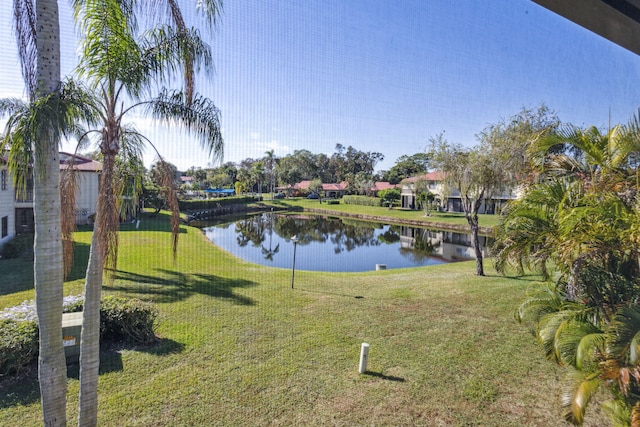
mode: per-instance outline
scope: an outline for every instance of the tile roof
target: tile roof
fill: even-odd
[[[72,163],[75,170],[84,171],[89,171],[98,172],[102,170],[102,163],[96,161],[84,156],[64,152],[60,152],[60,169],[67,169]]]

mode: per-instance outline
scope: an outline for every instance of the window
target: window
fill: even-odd
[[[7,171],[8,170],[4,169],[0,171],[0,190],[7,190]]]
[[[1,238],[3,238],[7,236],[8,234],[8,216],[3,216],[1,222]]]

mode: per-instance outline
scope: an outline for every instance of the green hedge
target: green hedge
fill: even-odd
[[[347,195],[342,198],[343,203],[348,204],[367,206],[373,206],[377,207],[381,206],[381,199],[376,197],[361,196],[355,195]]]
[[[101,338],[117,341],[122,341],[134,344],[150,344],[157,340],[154,331],[154,325],[158,313],[154,306],[150,303],[135,299],[126,299],[109,296],[101,300]]]
[[[128,299],[109,296],[101,300],[100,317],[100,330],[101,340],[105,340],[135,344],[151,344],[157,340],[154,332],[155,322],[158,313],[153,304],[136,299]],[[0,319],[0,376],[18,373],[24,367],[36,359],[38,354],[38,331],[37,322],[30,316],[25,316],[23,310],[12,319],[6,315]],[[65,312],[75,312],[83,310],[81,300],[65,306]]]
[[[38,330],[36,322],[32,320],[28,321],[19,321],[8,319],[0,319],[0,376],[19,373],[22,368],[37,358],[38,350]]]
[[[243,204],[254,203],[257,199],[256,197],[242,196],[236,196],[232,197],[223,197],[211,199],[181,200],[179,202],[179,208],[181,212],[213,209],[236,204]]]
[[[17,258],[24,254],[28,251],[33,247],[34,234],[21,234],[16,236],[12,239],[3,245],[0,249],[0,258],[7,259],[13,258]]]

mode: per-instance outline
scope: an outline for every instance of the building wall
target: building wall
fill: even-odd
[[[15,195],[10,175],[7,170],[6,165],[0,164],[0,247],[15,235],[15,216],[14,205]],[[3,231],[2,226],[6,223],[6,236],[1,235]]]
[[[88,224],[88,216],[94,214],[96,210],[98,193],[99,173],[95,172],[84,171],[77,174],[78,193],[76,195],[76,224]]]

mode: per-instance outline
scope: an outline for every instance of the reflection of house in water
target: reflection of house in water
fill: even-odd
[[[432,255],[447,261],[459,261],[476,259],[470,234],[447,231],[435,230],[404,226],[400,226],[400,236],[401,247],[405,249],[415,250],[417,246],[427,246],[433,250]],[[490,247],[492,243],[492,239],[485,236],[479,236],[481,249],[484,257],[490,256]],[[419,240],[423,240],[422,244],[417,244]]]

